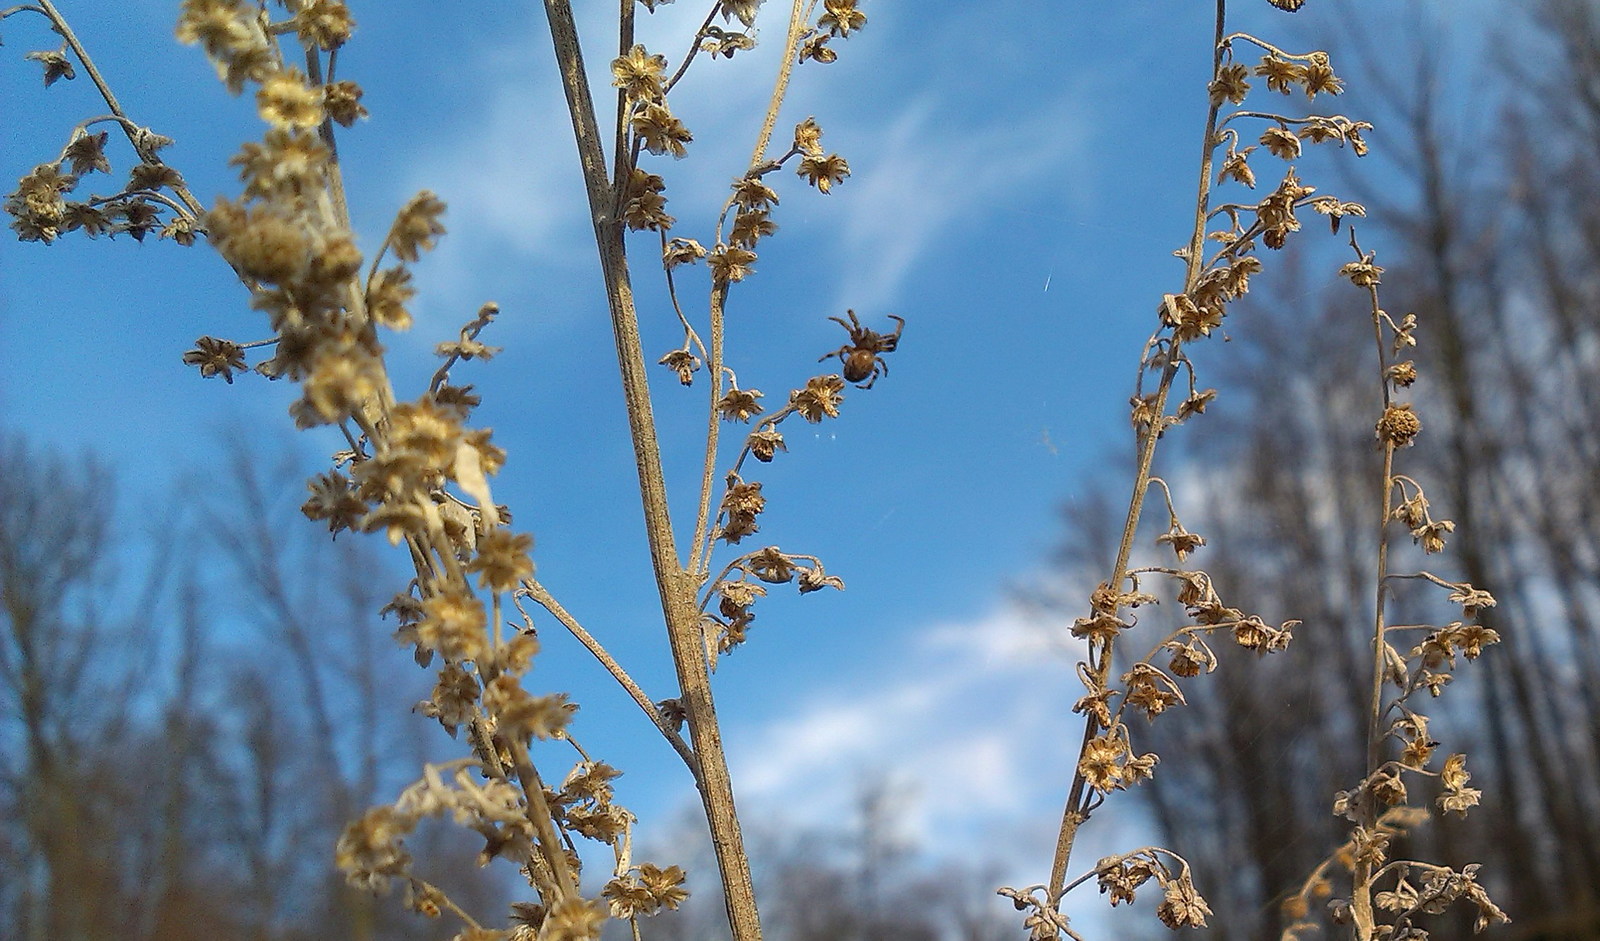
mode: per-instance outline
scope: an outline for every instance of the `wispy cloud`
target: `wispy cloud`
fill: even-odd
[[[1042,108],[1030,108],[1025,119],[990,111],[980,123],[952,126],[955,115],[932,96],[916,100],[885,128],[860,137],[873,142],[872,148],[849,154],[855,174],[850,181],[840,249],[844,274],[839,295],[857,307],[888,305],[901,291],[916,265],[934,244],[962,238],[962,229],[978,227],[997,205],[1037,207],[1045,201],[1073,201],[1084,185],[1081,172],[1085,120],[1073,103],[1075,96],[1063,96]]]
[[[1052,648],[1048,635],[1013,609],[1003,608],[973,622],[941,625],[912,634],[912,646],[888,663],[874,663],[871,676],[842,677],[838,685],[806,711],[765,726],[739,730],[734,752],[741,792],[759,803],[777,803],[817,824],[847,815],[862,774],[887,773],[899,782],[914,782],[916,794],[907,824],[912,835],[926,842],[956,834],[972,835],[1055,802],[1067,778],[1072,758],[1060,744],[1072,697],[1071,659]]]

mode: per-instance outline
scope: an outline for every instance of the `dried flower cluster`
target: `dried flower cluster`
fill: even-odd
[[[1145,344],[1130,407],[1140,457],[1123,535],[1111,576],[1090,595],[1089,614],[1074,621],[1070,633],[1087,645],[1087,657],[1077,668],[1086,692],[1073,707],[1087,722],[1048,883],[1000,892],[1029,913],[1025,924],[1034,938],[1076,937],[1060,907],[1065,894],[1089,876],[1068,883],[1067,870],[1077,830],[1111,793],[1153,776],[1159,755],[1139,752],[1127,716],[1130,708],[1151,722],[1186,701],[1179,681],[1216,669],[1218,658],[1210,643],[1220,635],[1257,654],[1284,650],[1297,621],[1275,626],[1222,602],[1205,571],[1157,566],[1130,567],[1133,543],[1152,486],[1163,495],[1169,525],[1156,541],[1172,550],[1180,566],[1207,541],[1182,525],[1168,484],[1151,473],[1157,444],[1168,429],[1204,412],[1217,391],[1198,387],[1190,347],[1222,330],[1230,304],[1244,296],[1264,264],[1261,249],[1280,250],[1301,227],[1300,212],[1307,209],[1327,217],[1335,233],[1345,218],[1365,216],[1364,206],[1317,193],[1289,164],[1272,190],[1254,200],[1213,202],[1212,189],[1226,182],[1256,190],[1261,158],[1296,161],[1308,145],[1336,143],[1364,156],[1368,123],[1337,114],[1288,115],[1244,107],[1257,79],[1268,91],[1315,100],[1344,90],[1325,52],[1293,54],[1248,34],[1224,31],[1225,4],[1220,3],[1197,217],[1191,243],[1176,253],[1187,267],[1182,291],[1164,295],[1158,310],[1160,327]],[[1395,715],[1384,736],[1404,742],[1406,761],[1375,764],[1361,788],[1341,797],[1340,810],[1357,823],[1357,849],[1344,858],[1376,864],[1358,872],[1358,896],[1369,899],[1357,938],[1422,936],[1376,933],[1370,913],[1371,882],[1381,873],[1407,886],[1383,896],[1391,911],[1404,911],[1403,928],[1416,913],[1437,910],[1446,896],[1486,901],[1466,870],[1457,873],[1416,863],[1382,870],[1381,808],[1404,804],[1401,772],[1436,775],[1444,786],[1440,806],[1460,811],[1475,798],[1458,755],[1438,773],[1421,771],[1428,755],[1427,721],[1403,703],[1418,688],[1438,692],[1459,652],[1472,659],[1493,634],[1458,623],[1432,631],[1407,659],[1388,647],[1382,674],[1400,685],[1403,694],[1390,704],[1373,703],[1374,715]],[[1114,904],[1133,900],[1137,888],[1154,876],[1166,894],[1157,914],[1169,927],[1204,926],[1211,911],[1194,887],[1182,858],[1161,847],[1102,861],[1092,873]],[[1150,576],[1171,582],[1189,620],[1124,669],[1112,669],[1118,642],[1136,623],[1135,611],[1158,600],[1141,585]],[[1437,552],[1454,524],[1428,516],[1427,502],[1415,480],[1396,475],[1385,485],[1394,505],[1384,516],[1403,522],[1426,551]],[[1393,322],[1374,302],[1375,326],[1392,333],[1384,364],[1385,381],[1402,388],[1416,377],[1415,364],[1393,358],[1413,341],[1414,318]],[[1389,403],[1376,429],[1387,455],[1412,441],[1422,427],[1409,404]],[[1365,255],[1341,271],[1352,282],[1375,292],[1381,270]],[[1422,574],[1475,605],[1492,604],[1486,593]],[[1246,45],[1262,53],[1253,64],[1237,57]],[[1414,888],[1407,876],[1427,880],[1428,890]],[[1292,13],[1299,2],[1273,2]],[[1162,859],[1177,862],[1175,874]]]
[[[1429,783],[1437,811],[1462,816],[1480,801],[1481,791],[1470,786],[1465,754],[1452,753],[1434,767],[1435,741],[1418,692],[1437,698],[1453,677],[1458,655],[1470,662],[1499,640],[1498,632],[1470,622],[1496,602],[1489,592],[1427,572],[1397,573],[1389,571],[1389,545],[1395,522],[1403,526],[1426,554],[1441,553],[1454,522],[1432,519],[1421,483],[1395,470],[1396,451],[1412,444],[1423,428],[1411,404],[1393,399],[1418,376],[1413,362],[1398,358],[1416,344],[1414,314],[1396,322],[1381,306],[1379,292],[1382,271],[1370,253],[1362,253],[1352,233],[1351,244],[1357,257],[1339,272],[1368,295],[1384,406],[1375,431],[1383,456],[1382,499],[1366,773],[1352,788],[1336,793],[1332,811],[1351,823],[1351,838],[1286,901],[1284,941],[1305,937],[1321,929],[1312,916],[1311,900],[1324,898],[1327,916],[1336,924],[1350,926],[1356,939],[1431,937],[1421,916],[1438,915],[1459,903],[1475,908],[1474,931],[1509,920],[1476,881],[1477,864],[1456,869],[1423,861],[1392,858],[1395,837],[1429,818],[1427,809],[1411,806],[1411,786]],[[1445,624],[1388,624],[1386,603],[1403,582],[1416,582],[1445,591],[1447,602],[1460,608],[1462,618]],[[1335,895],[1335,870],[1349,874],[1348,895]],[[1409,635],[1421,637],[1409,645],[1399,640]]]

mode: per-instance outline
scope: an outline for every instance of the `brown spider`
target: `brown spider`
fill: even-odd
[[[894,352],[905,323],[903,318],[893,315],[887,315],[898,324],[892,333],[882,334],[862,326],[853,310],[846,310],[851,322],[835,317],[827,318],[838,323],[848,331],[850,343],[820,357],[819,362],[838,355],[843,366],[843,376],[845,380],[858,384],[858,388],[869,389],[880,375],[886,375],[888,371],[887,363],[879,358],[879,354]]]

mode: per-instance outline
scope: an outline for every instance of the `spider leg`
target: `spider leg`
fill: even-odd
[[[837,356],[843,357],[843,355],[853,351],[855,348],[849,345],[845,345],[834,351],[819,357],[818,362],[822,362],[829,358]]]

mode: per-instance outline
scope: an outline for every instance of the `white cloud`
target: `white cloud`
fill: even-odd
[[[780,804],[805,816],[801,823],[822,823],[848,812],[862,773],[888,773],[896,782],[913,782],[916,793],[906,826],[915,839],[928,844],[939,834],[963,833],[974,837],[1000,823],[1031,814],[1060,800],[1070,776],[1070,705],[1074,692],[1070,657],[1049,651],[1045,633],[1011,609],[1003,609],[976,621],[911,632],[914,646],[889,663],[875,664],[871,677],[847,677],[807,711],[763,727],[742,730],[733,751],[741,794],[760,804]]]
[[[991,113],[984,124],[960,126],[950,123],[961,117],[932,96],[914,102],[883,130],[860,136],[874,143],[872,149],[858,148],[850,156],[855,173],[850,180],[840,249],[844,259],[867,259],[870,263],[844,265],[848,273],[840,285],[840,296],[858,308],[888,305],[901,290],[914,265],[935,242],[956,237],[964,221],[977,225],[998,203],[1039,209],[1043,202],[1077,201],[1081,185],[1064,168],[1080,162],[1083,118],[1077,115],[1070,95],[1030,111],[1025,119]]]

